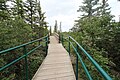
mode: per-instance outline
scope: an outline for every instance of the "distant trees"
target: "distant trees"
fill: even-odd
[[[110,14],[111,10],[110,12],[110,8],[108,2],[107,4],[108,0],[102,0],[101,7],[100,6],[101,10],[101,14],[103,15],[107,14],[105,15]]]
[[[20,44],[25,42],[28,41],[33,38],[34,39],[39,38],[43,36],[45,36],[43,35],[48,33],[44,31],[47,31],[47,22],[45,22],[45,19],[44,14],[46,13],[43,13],[40,6],[40,2],[39,2],[36,0],[26,0],[28,1],[17,0],[7,1],[3,0],[1,1],[0,2],[0,6],[1,4],[0,11],[0,28],[1,26],[0,30],[2,35],[0,35],[1,37],[1,43],[0,41],[1,46],[4,46],[4,47],[0,48],[2,50],[8,48],[7,45],[10,46],[13,42],[14,45]],[[13,36],[15,37],[14,39],[22,40],[20,41],[22,42],[11,40]],[[6,41],[7,40],[4,45],[4,42],[3,37]],[[9,39],[8,36],[3,36],[5,35],[9,35]],[[12,42],[9,42],[9,40],[12,41]],[[7,4],[9,1],[9,5]],[[5,46],[7,48],[4,48]],[[32,36],[31,38],[29,37]],[[14,35],[12,35],[13,33]],[[25,36],[26,34],[26,38]],[[16,44],[14,43],[16,42]],[[7,42],[8,44],[6,44]],[[8,43],[12,43],[10,44]],[[20,37],[17,37],[18,36]]]
[[[83,5],[79,7],[79,10],[78,10],[79,13],[80,11],[83,12],[83,15],[82,15],[83,17],[90,17],[96,14],[95,13],[98,11],[98,7],[97,6],[98,6],[98,2],[99,2],[99,0],[84,0]],[[97,8],[96,8],[97,7]]]
[[[59,32],[62,32],[62,22],[60,22],[60,26],[58,27],[60,27]]]
[[[56,21],[55,19],[54,31],[54,32],[58,33],[62,32],[61,23],[61,21],[58,27],[57,19]]]
[[[58,27],[57,20],[55,20],[54,31],[55,32],[57,33]]]
[[[36,0],[37,1],[31,0],[27,0],[25,4],[26,13],[25,20],[26,18],[26,23],[27,21],[29,25],[30,24],[33,31],[33,37],[39,38],[38,37],[40,38],[43,34],[44,36],[44,29],[48,30],[47,29],[47,26],[48,28],[47,23],[46,21],[45,23],[45,19],[44,14],[46,13],[42,13],[42,11],[40,5],[40,0],[39,2]],[[37,34],[39,36],[34,36]],[[42,34],[41,32],[42,30]]]

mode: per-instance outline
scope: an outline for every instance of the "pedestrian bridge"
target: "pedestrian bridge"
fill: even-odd
[[[28,74],[29,74],[28,69],[27,56],[31,54],[37,49],[41,47],[40,43],[37,47],[36,47],[28,52],[26,52],[26,46],[32,43],[39,42],[43,40],[44,38],[46,49],[46,57],[43,61],[41,65],[33,77],[32,80],[78,80],[78,67],[79,69],[78,62],[82,66],[84,70],[88,80],[93,80],[93,79],[86,66],[82,59],[82,55],[81,57],[79,50],[81,50],[86,56],[95,67],[101,75],[102,76],[104,80],[112,80],[112,79],[100,66],[84,49],[81,45],[70,36],[69,36],[66,38],[63,37],[63,35],[58,35],[56,32],[54,36],[46,36],[42,38],[26,43],[19,46],[14,47],[0,52],[0,55],[5,54],[10,51],[16,50],[17,49],[23,47],[23,52],[24,54],[20,57],[9,63],[3,66],[0,66],[0,71],[4,71],[3,70],[18,62],[22,59],[25,59],[26,71],[25,79],[28,80],[30,80]],[[76,58],[76,65],[75,72],[73,69],[71,60],[70,55],[70,50],[72,47],[75,52]],[[64,41],[67,41],[68,43],[68,48],[67,50],[63,47],[64,43]],[[75,47],[71,41],[75,42],[76,46]],[[49,44],[47,43],[50,42]],[[50,41],[49,39],[50,37]]]
[[[60,45],[57,40],[54,36],[50,36],[50,43],[48,47],[48,53],[45,59],[40,67],[33,78],[33,80],[75,80],[75,77],[71,62],[69,55],[69,54],[64,48],[61,43]]]

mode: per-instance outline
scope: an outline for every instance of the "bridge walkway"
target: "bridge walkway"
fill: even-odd
[[[50,43],[48,49],[48,53],[45,59],[34,76],[32,80],[75,80],[75,76],[71,62],[68,52],[66,51],[62,45],[63,44],[58,43],[58,41],[54,36],[50,36]]]

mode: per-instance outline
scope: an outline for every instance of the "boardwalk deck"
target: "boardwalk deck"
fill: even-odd
[[[51,36],[50,39],[50,43],[48,49],[48,54],[40,67],[34,76],[32,80],[75,80],[75,77],[73,69],[69,55],[65,49],[63,47],[61,43],[60,45],[54,36]]]

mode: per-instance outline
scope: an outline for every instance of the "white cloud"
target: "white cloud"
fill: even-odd
[[[84,0],[41,0],[41,5],[43,12],[46,12],[46,21],[48,21],[50,26],[52,26],[52,29],[55,23],[55,20],[58,20],[58,22],[62,22],[62,30],[65,31],[69,31],[69,29],[73,27],[74,23],[74,20],[78,19],[76,18],[80,16],[80,15],[81,14],[76,11],[78,10],[80,5],[82,5],[82,1]],[[108,0],[109,3],[112,11],[112,14],[116,16],[115,19],[116,20],[118,21],[118,15],[120,15],[119,12],[120,14],[120,2],[119,2],[116,0]],[[59,26],[59,23],[58,24]]]
[[[77,16],[73,14],[74,15],[68,15],[58,14],[58,15],[51,17],[50,17],[48,21],[53,24],[50,24],[54,26],[55,22],[56,19],[58,22],[63,22],[62,23],[62,31],[69,31],[70,27],[71,29],[74,24],[74,20],[75,20]],[[58,27],[59,27],[59,23],[58,23]]]
[[[109,4],[111,8],[111,14],[115,15],[114,19],[117,21],[119,21],[120,9],[120,1],[116,0],[108,0]]]
[[[41,0],[41,4],[43,11],[47,12],[46,13],[46,18],[47,16],[46,21],[50,22],[49,23],[49,25],[51,25],[53,29],[55,22],[56,19],[58,21],[58,25],[59,27],[59,22],[62,22],[62,30],[65,31],[69,31],[70,28],[72,28],[74,24],[74,20],[77,19],[78,15],[77,10],[79,6],[79,3],[81,3],[81,0],[51,0],[53,1],[47,0],[43,0],[42,2]]]

